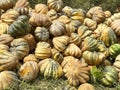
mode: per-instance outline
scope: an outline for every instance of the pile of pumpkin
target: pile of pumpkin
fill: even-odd
[[[79,86],[78,90],[88,90],[83,88],[90,88],[89,90],[94,90],[93,86],[87,83],[88,82],[90,83],[92,79],[90,78],[94,78],[94,81],[97,81],[106,86],[112,86],[120,81],[120,46],[119,42],[120,32],[120,13],[116,13],[112,15],[110,11],[105,11],[99,6],[94,7],[90,9],[86,12],[85,10],[81,9],[74,9],[68,6],[63,7],[63,2],[60,0],[48,0],[47,5],[43,4],[39,4],[35,5],[34,9],[30,7],[29,1],[25,0],[1,0],[0,3],[0,62],[0,90],[2,90],[6,88],[14,82],[19,83],[20,79],[28,82],[34,81],[38,75],[40,76],[44,76],[44,78],[51,78],[58,79],[65,76],[71,86]],[[96,78],[92,72],[94,72],[93,66],[97,67],[101,66],[104,68],[100,71],[101,76]]]

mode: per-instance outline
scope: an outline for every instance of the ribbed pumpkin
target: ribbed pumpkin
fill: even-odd
[[[85,84],[81,84],[78,89],[79,90],[95,90],[94,86],[92,84],[86,83]]]
[[[110,46],[109,49],[110,54],[113,59],[115,59],[118,54],[119,56],[120,52],[120,44],[114,44]]]
[[[85,11],[82,9],[73,9],[71,12],[71,19],[76,20],[80,20],[78,21],[83,22],[85,17]]]
[[[63,13],[68,16],[71,16],[71,11],[74,9],[68,6],[65,6],[62,10]]]
[[[92,35],[92,31],[86,26],[85,25],[81,25],[78,29],[77,31],[78,35],[82,38],[80,39],[85,39],[87,37]]]
[[[27,34],[31,31],[31,27],[29,23],[28,22],[28,17],[24,15],[20,15],[22,16],[19,16],[17,20],[15,21],[9,26],[8,33],[9,34],[14,37],[17,37],[22,36]]]
[[[105,45],[109,47],[111,45],[116,43],[117,41],[116,35],[115,34],[113,30],[109,27],[105,28],[104,28],[101,33],[100,40],[102,40],[105,44]]]
[[[50,58],[46,58],[48,59],[45,59],[39,62],[40,74],[44,76],[46,78],[52,78],[56,79],[61,77],[63,74],[62,68],[59,64],[59,63],[52,59]]]
[[[14,8],[15,10],[19,12],[20,15],[28,15],[29,13],[29,9],[27,8],[21,7],[17,7],[19,8]]]
[[[82,56],[86,63],[88,63],[90,65],[98,65],[105,60],[105,55],[103,53],[97,52],[93,51],[95,52],[85,51],[83,52],[83,56]]]
[[[6,34],[8,31],[9,25],[5,23],[0,23],[0,36],[2,34]]]
[[[16,67],[16,65],[18,62],[18,60],[16,56],[15,56],[10,52],[6,50],[0,50],[0,71],[7,70],[9,70],[15,67]]]
[[[15,8],[23,7],[28,8],[30,6],[30,2],[29,4],[28,0],[18,0],[15,5]]]
[[[78,46],[80,45],[82,41],[80,36],[76,33],[72,33],[70,37],[70,43],[73,43]]]
[[[70,18],[65,15],[61,15],[59,18],[59,21],[65,24],[69,23],[71,21]]]
[[[39,12],[39,14],[33,13],[33,14],[29,20],[29,23],[34,26],[46,26],[44,27],[50,26],[51,22],[51,21],[48,16],[44,14],[40,14]]]
[[[68,44],[69,44],[70,38],[67,36],[60,36],[58,37],[54,37],[52,41],[54,46],[58,51],[62,52],[66,49]]]
[[[116,19],[118,20],[114,20],[111,24],[111,27],[114,31],[117,36],[120,36],[120,19]]]
[[[41,59],[45,59],[50,57],[51,55],[51,48],[49,43],[45,42],[38,42],[36,46],[35,53],[36,58]]]
[[[63,4],[62,0],[47,0],[47,4],[49,8],[49,9],[53,9],[58,12],[61,11]]]
[[[29,62],[25,62],[20,68],[18,72],[18,74],[20,78],[21,79],[27,82],[35,80],[38,74],[39,70],[38,64],[34,61],[27,61]]]
[[[4,0],[0,1],[0,8],[4,10],[6,10],[12,8],[15,4],[16,0]]]
[[[64,54],[65,56],[69,56],[80,57],[82,54],[82,52],[79,47],[72,43],[73,44],[69,44],[67,48],[65,49]]]
[[[88,50],[93,51],[98,51],[98,47],[99,43],[98,45],[98,40],[97,40],[92,37],[86,37],[82,43],[81,48],[82,51]]]
[[[84,25],[88,26],[90,29],[95,30],[97,26],[97,23],[91,19],[87,18],[85,18],[84,21]]]
[[[54,48],[52,49],[51,50],[52,54],[51,58],[59,63],[61,63],[63,60],[63,55],[58,51]]]
[[[32,34],[28,34],[21,37],[21,38],[25,39],[27,41],[31,52],[35,49],[36,43],[36,41],[33,35]]]
[[[110,11],[104,11],[105,17],[108,18],[112,15]]]
[[[0,44],[4,44],[9,45],[14,38],[12,37],[8,34],[4,34],[0,35]]]
[[[48,40],[50,35],[49,34],[48,29],[44,27],[36,27],[35,31],[34,34],[35,32],[35,37],[37,40],[38,41],[47,41]]]
[[[10,49],[11,53],[12,53],[17,56],[19,60],[20,60],[28,54],[30,50],[29,47],[29,46],[26,40],[22,38],[16,38],[18,39],[14,39],[11,43]]]
[[[65,75],[66,79],[67,78],[70,85],[77,86],[81,83],[86,83],[89,79],[89,70],[90,70],[86,63],[83,63],[77,59],[71,56],[66,56],[68,57],[64,57],[64,59],[61,65],[63,69],[63,71]]]
[[[47,14],[48,10],[48,7],[44,4],[36,4],[35,7],[35,12],[38,13]]]
[[[114,67],[112,66],[106,66],[103,71],[103,75],[100,79],[100,80],[102,84],[107,86],[111,86],[116,83],[118,82],[118,73]]]
[[[52,21],[58,18],[57,12],[53,9],[52,9],[48,11],[47,14],[49,17],[51,21]]]
[[[0,50],[5,50],[9,51],[9,46],[4,44],[0,44]]]
[[[115,63],[114,61],[113,65],[119,73],[120,71],[120,53],[115,59]]]
[[[54,20],[51,25],[49,29],[50,34],[54,36],[60,36],[64,34],[65,34],[65,27],[64,23],[63,23],[58,20]]]
[[[10,25],[11,24],[15,21],[13,20],[16,20],[18,18],[19,14],[19,12],[17,12],[17,11],[13,9],[9,9],[9,10],[5,12],[5,13],[1,15],[1,18],[2,22],[6,22],[5,23]]]
[[[19,89],[17,88],[19,85],[19,80],[17,76],[17,74],[12,71],[2,71],[4,72],[0,72],[0,90],[5,90],[14,86],[15,88],[13,89]]]
[[[38,63],[40,61],[36,58],[35,54],[28,54],[28,55],[24,57],[23,61],[26,62],[30,61],[34,61]]]

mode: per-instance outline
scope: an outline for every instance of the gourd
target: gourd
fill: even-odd
[[[30,49],[28,44],[26,40],[22,38],[19,38],[15,39],[11,42],[10,47],[10,52],[14,54],[16,56],[18,56],[16,57],[20,60],[23,58],[29,53]]]
[[[48,7],[44,4],[36,4],[35,7],[35,12],[38,13],[47,14],[48,10]]]
[[[89,79],[89,70],[90,70],[86,63],[83,63],[79,60],[71,56],[66,56],[68,57],[64,57],[64,59],[61,65],[63,69],[64,75],[68,80],[68,82],[70,85],[77,86],[81,83],[82,85],[82,83],[86,83]]]
[[[58,12],[60,12],[62,8],[63,4],[62,0],[47,0],[47,4],[49,9],[53,9]]]
[[[65,15],[61,15],[59,18],[59,21],[65,24],[67,24],[71,22],[70,18]]]
[[[82,56],[86,63],[88,63],[90,65],[98,65],[105,60],[105,55],[103,53],[97,52],[93,51],[95,52],[85,51],[83,52],[83,56]]]
[[[17,37],[22,36],[27,34],[31,31],[31,27],[29,23],[28,22],[28,17],[24,15],[22,15],[18,17],[16,21],[15,21],[9,26],[8,30],[8,34],[9,34],[13,37]]]
[[[85,84],[81,84],[78,89],[79,90],[95,90],[94,86],[92,84],[86,83]]]
[[[114,61],[113,65],[118,72],[120,72],[120,55],[117,55],[116,59],[115,57],[115,63]]]
[[[70,43],[66,49],[65,48],[64,55],[66,56],[70,56],[79,57],[77,58],[81,57],[82,53],[82,52],[79,47],[72,43],[71,44]]]
[[[62,10],[63,13],[68,16],[71,16],[71,11],[74,9],[68,6],[65,6]]]
[[[35,53],[36,58],[41,59],[45,59],[50,57],[51,55],[51,48],[49,43],[45,42],[38,42],[36,46]]]
[[[9,51],[9,46],[4,44],[0,44],[0,50],[4,50]]]
[[[18,72],[18,74],[20,78],[21,79],[27,82],[29,82],[35,80],[37,76],[39,71],[38,64],[34,61],[27,61],[29,62],[25,62],[20,68]]]
[[[69,44],[70,38],[67,36],[60,36],[58,37],[54,37],[52,41],[54,46],[58,51],[62,52],[66,49],[68,44]]]
[[[16,90],[17,89],[19,88],[17,88],[19,84],[19,80],[16,73],[12,71],[6,71],[8,70],[0,72],[0,90],[4,90],[10,88],[14,86]]]
[[[108,18],[112,15],[110,11],[104,11],[105,17]]]
[[[48,59],[45,59],[39,62],[40,74],[44,76],[46,78],[52,78],[56,79],[61,77],[63,74],[62,68],[59,64],[59,63],[52,59],[50,58],[46,58]]]
[[[6,50],[0,50],[0,71],[7,70],[9,70],[15,68],[15,67],[18,62],[18,60],[16,56],[15,56],[10,52]]]
[[[47,14],[49,17],[51,21],[52,21],[58,18],[58,16],[57,12],[53,9],[52,9],[48,11]]]
[[[0,23],[0,35],[5,34],[8,32],[9,25],[5,23]]]

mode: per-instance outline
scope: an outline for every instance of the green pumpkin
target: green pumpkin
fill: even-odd
[[[110,54],[113,59],[115,59],[118,54],[119,56],[120,52],[120,44],[114,44],[110,46],[109,49]]]
[[[42,75],[46,78],[52,78],[56,79],[61,77],[63,74],[62,68],[59,63],[54,60],[50,58],[46,58],[48,59],[45,59],[39,62],[40,71],[41,75]]]
[[[7,70],[9,70],[15,67],[16,67],[16,65],[18,62],[18,60],[16,56],[15,56],[10,52],[6,50],[0,50],[0,71]]]
[[[95,52],[86,51],[84,53],[83,51],[83,56],[82,56],[86,63],[88,63],[90,65],[99,65],[103,60],[104,62],[105,56],[103,53],[97,52],[93,51]]]
[[[28,43],[25,39],[21,38],[17,38],[19,39],[14,39],[11,43],[10,50],[13,54],[17,56],[19,60],[20,60],[28,54],[30,50]]]
[[[31,30],[31,27],[29,23],[28,22],[28,17],[24,15],[22,15],[18,17],[16,21],[15,21],[9,26],[8,30],[8,34],[9,34],[13,37],[17,37],[28,34]]]
[[[116,69],[112,66],[106,66],[103,71],[103,73],[100,79],[101,83],[107,86],[111,86],[118,82],[118,73]]]

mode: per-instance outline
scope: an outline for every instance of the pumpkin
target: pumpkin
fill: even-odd
[[[16,56],[15,56],[10,52],[6,50],[0,50],[0,71],[7,70],[9,70],[15,67],[18,62],[18,60]]]
[[[114,44],[110,46],[109,49],[110,54],[113,59],[115,59],[118,54],[119,56],[120,52],[120,44]]]
[[[78,29],[77,31],[78,35],[82,38],[80,39],[85,39],[87,37],[92,35],[92,31],[86,26],[85,25],[81,25]]]
[[[8,34],[3,34],[1,35],[0,36],[0,44],[4,44],[9,45],[10,43],[14,38],[12,37]]]
[[[65,86],[63,90],[77,90],[74,86],[68,85],[66,86]]]
[[[77,57],[81,57],[82,53],[82,52],[79,47],[72,43],[73,44],[69,44],[67,48],[65,49],[64,54],[66,56],[72,56]]]
[[[73,33],[76,32],[76,31],[81,24],[78,20],[70,20],[72,21],[66,24],[65,25],[65,29],[66,35],[70,36],[72,32]]]
[[[59,63],[61,63],[63,60],[63,55],[58,51],[54,48],[52,49],[51,50],[52,54],[51,58]]]
[[[104,11],[105,17],[108,18],[112,15],[110,11]]]
[[[67,6],[65,6],[62,10],[63,13],[68,16],[71,16],[71,12],[73,9],[71,7]]]
[[[65,24],[69,23],[71,21],[66,15],[62,15],[59,17],[59,21]]]
[[[20,68],[18,72],[18,74],[20,78],[21,79],[27,82],[29,82],[35,80],[38,74],[39,70],[38,64],[36,62],[32,61],[27,61],[29,62],[25,62]]]
[[[47,14],[49,17],[51,21],[52,21],[58,18],[57,12],[53,9],[52,9],[48,11]]]
[[[46,58],[48,59],[45,59],[39,62],[40,74],[44,76],[46,78],[52,78],[56,79],[61,77],[63,74],[62,68],[59,64],[59,63],[52,59],[50,58]]]
[[[19,12],[17,12],[17,11],[13,9],[11,9],[7,10],[3,15],[2,13],[1,18],[2,22],[3,22],[10,25],[11,24],[18,18],[19,14]]]
[[[98,65],[105,60],[105,55],[102,53],[94,51],[95,52],[88,51],[84,51],[82,56],[86,63],[90,65]]]
[[[47,4],[49,8],[49,9],[53,9],[58,12],[61,11],[63,4],[62,0],[47,0]]]
[[[7,9],[13,8],[13,7],[15,4],[16,0],[2,0],[0,3],[0,8],[4,10],[9,10]]]
[[[115,57],[115,63],[114,61],[113,65],[119,73],[120,71],[120,55],[117,55],[116,59]]]
[[[91,19],[87,18],[85,18],[84,21],[84,25],[88,26],[91,30],[95,30],[97,26],[97,23]]]
[[[9,51],[9,46],[4,44],[0,44],[0,50],[5,50]]]
[[[30,6],[30,2],[29,4],[28,0],[18,0],[15,5],[15,8],[20,8],[21,7],[28,8]]]
[[[103,71],[103,75],[102,73],[103,76],[101,76],[100,80],[102,84],[107,86],[111,86],[116,83],[118,82],[118,73],[114,67],[112,66],[106,66]]]
[[[69,44],[70,38],[67,36],[60,36],[58,37],[54,37],[52,41],[54,46],[58,51],[62,52],[66,49],[68,44]]]
[[[41,59],[45,59],[50,57],[51,55],[51,48],[49,43],[45,42],[38,42],[36,46],[35,53],[36,58]]]
[[[70,39],[70,43],[73,43],[78,46],[80,45],[82,41],[80,36],[76,33],[71,33]]]
[[[81,83],[82,85],[82,83],[86,83],[89,79],[89,70],[90,70],[86,63],[83,63],[79,60],[71,56],[66,56],[68,57],[64,57],[64,59],[61,65],[63,69],[64,75],[68,80],[68,82],[70,85],[77,86]]]
[[[111,27],[114,31],[117,36],[120,36],[120,26],[119,22],[120,24],[120,19],[116,19],[118,20],[114,20],[111,24]]]
[[[65,32],[65,27],[64,23],[63,23],[58,20],[54,20],[51,25],[49,29],[50,34],[54,36],[60,36],[64,34]]]
[[[18,39],[14,39],[11,43],[10,48],[11,53],[12,53],[16,56],[17,56],[19,60],[20,60],[26,56],[29,52],[30,51],[29,46],[26,40],[22,38],[16,38]]]
[[[5,90],[14,86],[15,88],[13,89],[19,89],[17,88],[19,84],[19,80],[16,73],[12,71],[3,71],[1,72],[0,73],[0,90]]]
[[[25,39],[27,41],[31,52],[35,49],[36,43],[36,41],[33,35],[32,34],[28,34],[21,37],[21,38]]]
[[[47,41],[48,40],[50,35],[49,34],[48,29],[44,27],[36,27],[35,31],[34,34],[35,32],[35,37],[37,41]]]
[[[83,22],[85,17],[85,11],[82,9],[73,9],[71,12],[71,19],[76,20],[80,20],[78,21]]]
[[[24,57],[23,61],[25,62],[34,61],[38,63],[40,61],[36,58],[35,54],[28,54],[28,55]]]
[[[29,20],[29,23],[32,25],[37,27],[38,26],[44,26],[45,27],[50,26],[51,22],[51,21],[47,15],[39,13],[38,14],[34,13]]]
[[[29,9],[27,8],[21,7],[16,8],[14,9],[19,12],[20,15],[28,15],[29,13]]]
[[[99,50],[98,47],[99,43],[98,45],[98,40],[97,40],[92,37],[86,37],[82,43],[81,48],[82,51],[88,50],[93,51],[98,51]]]
[[[22,15],[18,17],[18,19],[11,24],[8,29],[8,34],[9,34],[13,37],[17,37],[22,36],[27,34],[31,31],[31,27],[29,23],[28,22],[28,17],[24,15]]]
[[[78,89],[79,90],[95,90],[95,88],[92,84],[86,83],[85,84],[81,84]]]
[[[116,13],[111,16],[112,17],[107,18],[107,19],[104,23],[108,25],[109,27],[113,21],[119,19],[120,19],[120,13]]]
[[[35,12],[38,13],[47,14],[48,10],[48,7],[44,4],[36,4],[35,7]]]
[[[5,23],[0,23],[0,35],[5,34],[8,32],[9,25]]]
[[[101,33],[100,40],[102,40],[103,41],[105,45],[109,47],[111,45],[116,43],[117,42],[117,38],[113,30],[109,27],[105,28],[104,28]]]

